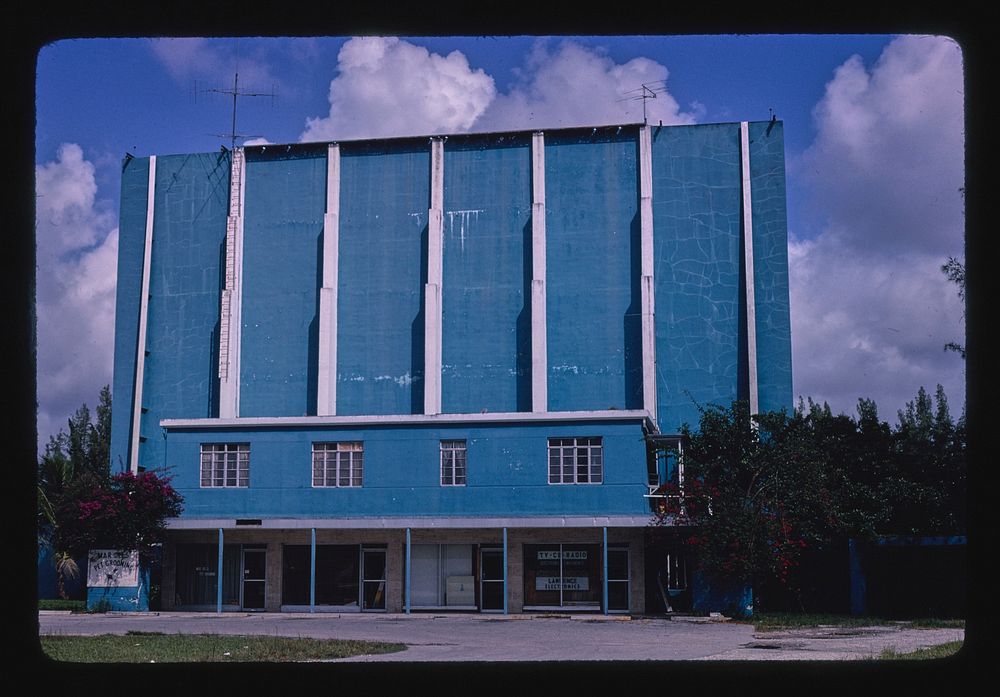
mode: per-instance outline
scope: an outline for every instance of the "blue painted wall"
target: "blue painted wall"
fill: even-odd
[[[683,422],[697,427],[699,416],[697,405],[715,403],[727,406],[738,397],[741,239],[741,186],[739,124],[708,125],[653,128],[652,159],[658,422],[662,432],[676,433]]]
[[[646,499],[646,463],[641,421],[619,422],[458,425],[214,430],[210,431],[170,430],[167,440],[167,459],[175,475],[172,485],[185,497],[184,517],[298,517],[459,515],[468,516],[649,514]],[[547,441],[548,437],[603,436],[604,480],[602,484],[548,485]],[[313,488],[311,464],[312,442],[364,441],[363,487],[354,488]],[[250,446],[250,486],[242,489],[201,488],[199,478],[200,444],[214,442],[248,442]],[[440,485],[439,440],[467,439],[467,486],[447,487]]]
[[[531,411],[531,350],[530,286],[531,274],[531,155],[529,134],[450,138],[445,146],[444,171],[442,353],[442,412],[461,413]]]
[[[142,279],[149,168],[149,158],[134,158],[123,164],[120,205],[115,320],[114,363],[112,390],[114,405],[112,416],[111,472],[126,470],[128,466],[135,369]]]
[[[151,469],[162,465],[164,440],[159,421],[164,418],[216,416],[218,411],[217,374],[221,274],[228,210],[229,159],[227,153],[157,157],[155,207],[149,293],[146,355],[140,434],[146,440],[140,444],[139,465]],[[122,405],[116,394],[116,405]]]
[[[549,131],[545,137],[548,384],[551,411],[642,407],[637,127]],[[725,404],[746,393],[745,336],[741,344],[741,214],[739,123],[653,128],[652,163],[658,412],[661,431],[675,433],[682,423],[698,424],[697,404]],[[525,133],[454,136],[445,145],[442,410],[452,413],[530,410],[531,136]],[[337,412],[342,415],[422,413],[423,408],[424,300],[431,144],[423,138],[341,144],[338,316]],[[318,290],[322,273],[322,229],[326,184],[326,147],[299,146],[277,156],[249,149],[246,184],[241,411],[242,416],[295,416],[315,413]],[[228,200],[229,157],[217,154],[158,157],[143,417],[141,463],[152,468],[164,464],[161,418],[216,417],[219,305]],[[792,406],[782,125],[750,124],[759,380],[762,410]],[[112,457],[126,463],[141,278],[148,159],[135,159],[123,167]]]
[[[341,164],[338,309],[337,413],[342,415],[423,413],[424,328],[423,297],[426,280],[426,248],[429,201],[430,147],[426,139],[408,141],[345,144],[341,146]]]
[[[637,130],[633,128],[575,131],[545,135],[546,276],[549,409],[554,411],[642,407],[641,302],[639,295],[640,243],[638,207]]]
[[[755,300],[759,406],[761,411],[793,410],[787,244],[787,227],[783,127],[782,121],[773,123],[749,123],[754,263],[754,288]]]
[[[243,260],[242,332],[240,378],[240,416],[298,416],[316,413],[316,396],[318,349],[318,296],[322,281],[323,218],[326,207],[327,150],[324,146],[321,151],[288,154],[248,153],[246,167]]]

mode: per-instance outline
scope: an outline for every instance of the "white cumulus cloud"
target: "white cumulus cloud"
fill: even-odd
[[[330,113],[325,117],[309,118],[301,140],[310,141],[414,135],[466,131],[495,96],[494,80],[483,71],[471,68],[465,56],[457,50],[443,56],[398,38],[360,37],[345,42],[338,55],[338,73],[329,86]]]
[[[814,113],[817,130],[815,142],[790,169],[790,177],[799,177],[808,191],[811,216],[821,222],[818,237],[792,239],[789,253],[795,393],[828,401],[835,410],[853,413],[858,397],[874,397],[887,421],[923,386],[930,390],[941,382],[954,406],[964,402],[964,363],[957,354],[942,349],[950,341],[964,342],[964,322],[956,288],[939,269],[949,256],[963,257],[964,220],[961,189],[964,185],[963,79],[960,47],[943,37],[907,36],[893,40],[870,69],[855,55],[837,69]]]
[[[516,83],[508,93],[499,95],[476,125],[476,130],[495,130],[566,127],[634,122],[641,122],[643,118],[643,101],[633,98],[644,84],[651,85],[657,96],[646,101],[646,114],[649,124],[661,121],[666,125],[694,123],[701,115],[699,108],[685,113],[665,88],[669,72],[666,67],[648,58],[638,57],[620,65],[598,50],[592,50],[570,40],[561,40],[554,49],[548,41],[540,39],[536,42]]]
[[[329,85],[330,114],[309,119],[300,140],[313,141],[460,132],[514,130],[639,122],[643,117],[642,101],[628,98],[645,83],[653,86],[657,97],[647,100],[647,118],[651,123],[678,124],[694,123],[703,111],[698,105],[684,112],[665,86],[669,73],[666,67],[648,58],[636,58],[619,65],[598,49],[590,49],[567,39],[555,45],[541,38],[535,43],[509,92],[498,94],[493,77],[472,66],[459,50],[442,56],[398,38],[364,37],[349,40],[338,53],[338,74]]]
[[[63,144],[58,151],[56,160],[36,166],[37,318],[38,425],[40,446],[44,446],[48,436],[66,427],[65,419],[84,401],[94,408],[101,386],[111,383],[118,233],[114,215],[104,209],[98,198],[94,167],[77,144]]]

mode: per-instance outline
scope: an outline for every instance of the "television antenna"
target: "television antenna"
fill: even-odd
[[[666,92],[666,79],[649,83],[644,83],[639,87],[625,92],[623,97],[617,102],[628,101],[642,100],[643,108],[643,125],[647,124],[647,115],[646,104],[649,99],[655,99],[659,93]]]
[[[241,134],[237,132],[237,106],[239,97],[271,97],[272,101],[272,106],[276,95],[272,88],[272,92],[266,92],[244,91],[239,88],[238,73],[234,73],[234,80],[232,88],[219,89],[215,88],[203,90],[205,92],[211,92],[228,95],[232,96],[232,124],[230,133],[226,134],[211,134],[216,137],[221,138],[229,138],[231,142],[231,149],[235,149],[236,140],[261,136],[245,134]],[[197,84],[195,91],[197,95]]]

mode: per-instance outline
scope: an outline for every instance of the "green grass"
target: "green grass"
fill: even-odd
[[[359,655],[389,653],[405,650],[405,645],[377,642],[277,637],[269,636],[188,635],[134,632],[123,635],[77,636],[52,635],[40,637],[41,648],[51,658],[57,661],[84,663],[256,662],[285,662],[326,660]]]
[[[892,649],[886,649],[878,656],[878,660],[921,660],[946,658],[954,655],[960,650],[964,642],[960,641],[956,641],[905,653],[899,653]]]
[[[898,624],[898,621],[875,617],[828,614],[802,613],[756,613],[747,621],[753,623],[755,631],[764,632],[817,627],[821,625],[843,627],[888,626]],[[908,620],[906,624],[918,628],[964,628],[966,622],[961,619],[931,619]]]
[[[72,611],[81,612],[86,610],[85,601],[81,600],[45,599],[38,599],[38,610],[53,610]]]

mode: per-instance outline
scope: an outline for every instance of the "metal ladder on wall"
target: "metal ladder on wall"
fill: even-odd
[[[219,361],[219,379],[228,380],[231,313],[231,301],[236,279],[236,236],[238,220],[241,215],[241,196],[244,153],[241,147],[232,151],[231,175],[230,180],[229,214],[227,220],[225,266],[225,284],[221,294]]]

